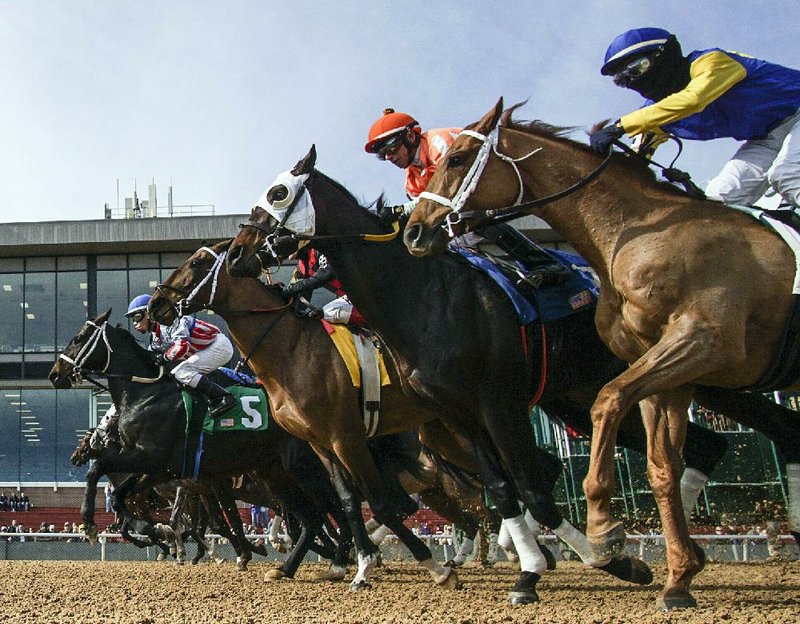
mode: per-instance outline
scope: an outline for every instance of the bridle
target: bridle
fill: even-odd
[[[265,240],[255,252],[262,269],[267,270],[260,255],[266,252],[275,262],[279,263],[284,259],[278,251],[279,245],[288,242],[295,242],[299,243],[296,249],[291,252],[296,253],[306,244],[318,241],[349,241],[388,242],[398,237],[400,230],[398,222],[392,224],[392,231],[385,234],[366,234],[362,233],[352,234],[313,235],[299,234],[286,227],[286,222],[303,194],[298,192],[296,197],[287,209],[282,219],[272,229],[268,229],[265,225],[251,218],[247,222],[238,224],[240,229],[249,227],[257,230],[265,235]],[[311,192],[310,183],[313,177],[310,173],[309,177],[301,185],[303,192]]]
[[[106,321],[99,326],[92,320],[87,320],[84,325],[94,328],[88,339],[81,347],[76,355],[72,358],[61,352],[58,357],[72,366],[70,377],[75,384],[84,379],[106,390],[106,388],[93,379],[88,375],[102,375],[108,378],[115,378],[128,379],[137,383],[154,383],[163,378],[165,370],[164,366],[160,364],[158,376],[153,378],[116,374],[108,371],[111,364],[111,358],[114,351],[107,334],[108,322]],[[106,362],[102,369],[85,369],[86,365],[100,344],[105,345],[106,355]]]
[[[198,250],[207,252],[215,258],[214,262],[205,275],[197,284],[191,292],[163,283],[157,285],[155,289],[171,307],[176,317],[181,317],[190,311],[192,305],[197,309],[208,309],[212,311],[218,283],[219,273],[225,262],[227,251],[219,253],[208,247],[203,246]],[[199,303],[194,301],[196,295],[211,280],[211,292],[207,303]],[[166,291],[171,291],[184,296],[173,303]]]
[[[500,122],[487,135],[471,130],[462,130],[458,136],[465,135],[479,140],[482,144],[471,166],[454,196],[450,198],[426,191],[419,194],[420,199],[427,199],[451,209],[442,225],[451,239],[457,235],[456,227],[460,225],[466,226],[468,221],[488,218],[495,222],[510,220],[523,215],[522,210],[556,201],[565,197],[590,183],[606,168],[613,153],[607,155],[600,165],[572,186],[553,194],[526,202],[521,202],[525,191],[521,173],[517,164],[544,149],[540,147],[519,158],[514,158],[502,153],[498,149]],[[510,205],[496,209],[468,211],[461,211],[468,199],[476,189],[481,176],[492,154],[511,165],[517,177],[519,188],[516,200]]]

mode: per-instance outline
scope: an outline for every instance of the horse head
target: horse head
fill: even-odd
[[[492,159],[492,139],[496,140],[498,128],[503,111],[503,98],[479,120],[463,130],[452,144],[413,211],[404,232],[404,241],[412,255],[421,256],[444,251],[453,237],[467,232],[468,224],[459,219],[461,209],[469,203],[470,210],[479,210],[483,207],[510,204],[514,199],[514,190],[520,185],[517,181],[504,178],[502,184],[487,184],[477,185],[478,180],[489,168],[498,166],[498,159]],[[513,177],[513,170],[509,167],[508,173]]]
[[[70,388],[81,380],[81,370],[100,371],[107,368],[110,358],[110,351],[107,334],[107,321],[111,312],[111,307],[106,312],[93,319],[87,320],[76,335],[71,340],[59,355],[50,372],[48,378],[53,386],[58,389]]]
[[[83,437],[70,457],[70,462],[74,465],[79,467],[85,465],[89,460],[98,458],[100,456],[100,452],[92,448],[90,442],[95,430],[94,428],[93,428],[86,431]]]
[[[367,240],[376,235],[360,233],[383,229],[375,213],[359,205],[358,201],[341,185],[315,169],[316,151],[313,144],[307,155],[300,159],[291,170],[279,174],[275,181],[262,193],[251,212],[248,222],[241,224],[239,233],[229,248],[227,264],[232,275],[256,277],[264,270],[277,265],[294,254],[307,244],[324,247],[340,240],[359,238]]]
[[[220,299],[225,289],[225,279],[227,272],[222,270],[230,240],[224,240],[210,247],[206,246],[202,247],[193,254],[162,283],[157,286],[148,306],[148,313],[152,319],[159,323],[168,325],[174,322],[180,316],[204,309],[212,309],[216,301]]]

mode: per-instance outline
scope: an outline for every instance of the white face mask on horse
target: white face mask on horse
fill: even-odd
[[[278,175],[275,181],[260,196],[255,205],[263,209],[273,216],[282,227],[296,234],[313,236],[315,232],[315,212],[311,197],[304,185],[310,174],[295,176],[289,170]],[[285,197],[270,201],[268,193],[279,186],[283,186],[287,192]]]

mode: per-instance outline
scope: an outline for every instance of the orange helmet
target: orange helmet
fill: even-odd
[[[370,128],[368,136],[368,141],[365,146],[365,151],[369,153],[375,153],[382,142],[389,137],[405,130],[413,128],[419,124],[415,119],[406,113],[396,112],[390,108],[386,108],[384,113]]]

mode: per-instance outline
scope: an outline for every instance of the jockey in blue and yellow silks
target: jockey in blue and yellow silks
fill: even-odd
[[[623,116],[616,123],[594,132],[590,141],[595,152],[606,153],[613,140],[625,134],[631,137],[654,135],[651,145],[657,145],[669,133],[681,138],[700,140],[731,138],[746,141],[717,176],[709,182],[706,192],[709,197],[733,204],[751,204],[760,198],[770,185],[796,209],[800,206],[800,71],[734,52],[713,48],[692,52],[684,57],[675,36],[660,28],[640,28],[625,32],[614,39],[607,50],[601,74],[613,76],[615,84],[637,91],[647,100],[640,109]]]

